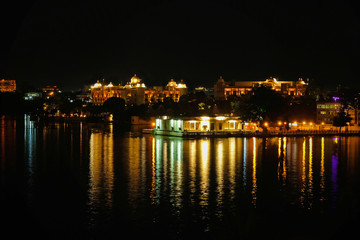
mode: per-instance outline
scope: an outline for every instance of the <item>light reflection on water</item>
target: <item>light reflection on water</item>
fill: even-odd
[[[12,166],[12,160],[21,155],[25,162],[26,195],[30,205],[40,198],[35,195],[42,191],[36,191],[40,182],[47,180],[46,171],[60,171],[55,176],[62,176],[56,184],[61,185],[69,172],[85,173],[85,184],[80,186],[86,190],[84,208],[88,225],[92,228],[99,228],[100,223],[106,225],[117,219],[136,222],[140,226],[157,224],[171,219],[173,225],[189,221],[188,225],[202,223],[203,231],[211,231],[217,223],[246,216],[252,210],[270,211],[275,206],[301,210],[311,213],[332,213],[344,208],[350,200],[344,200],[350,193],[349,189],[358,187],[358,177],[360,173],[359,156],[360,137],[291,137],[257,138],[232,138],[186,139],[146,135],[139,137],[115,133],[111,124],[106,131],[90,128],[85,124],[75,128],[62,124],[41,128],[34,126],[26,117],[24,121],[23,136],[16,138],[16,125],[1,118],[0,140],[1,172],[5,174]],[[23,142],[23,152],[13,150]],[[7,177],[2,173],[2,179]]]

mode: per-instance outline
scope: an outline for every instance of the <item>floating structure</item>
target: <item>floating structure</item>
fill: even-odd
[[[181,137],[192,136],[203,136],[208,135],[208,136],[231,135],[235,135],[243,133],[247,128],[249,126],[253,127],[253,125],[245,124],[238,117],[226,116],[221,116],[211,117],[207,116],[195,117],[173,117],[163,116],[155,119],[155,127],[153,131],[154,135],[177,136]],[[256,126],[253,130],[257,130]]]

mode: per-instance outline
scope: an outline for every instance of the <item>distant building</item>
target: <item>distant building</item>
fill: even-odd
[[[111,83],[107,85],[102,85],[99,81],[91,86],[91,96],[92,100],[95,105],[102,105],[108,98],[114,97],[123,98],[127,104],[135,104],[137,105],[154,103],[155,102],[162,102],[166,97],[170,97],[172,99],[176,102],[178,102],[181,96],[187,93],[187,89],[186,84],[181,81],[180,83],[176,83],[172,78],[165,88],[159,86],[151,88],[147,88],[140,78],[138,78],[135,74],[128,83],[124,86],[120,85],[114,85]]]
[[[29,101],[41,98],[42,97],[42,93],[38,92],[26,92],[24,95],[24,100],[29,100]]]
[[[317,111],[316,113],[317,117],[316,117],[318,125],[319,124],[333,124],[333,119],[339,112],[341,108],[341,103],[337,102],[318,102],[317,105]]]
[[[145,103],[144,92],[146,87],[142,80],[136,76],[136,73],[125,86],[119,85],[113,85],[110,81],[110,83],[106,85],[102,85],[99,81],[91,86],[91,96],[92,100],[95,105],[102,105],[108,98],[114,97],[123,98],[127,104],[135,104],[140,105]]]
[[[208,96],[214,96],[214,89],[212,88],[208,88],[201,86],[197,87],[194,90],[195,93],[202,92],[203,92]]]
[[[60,89],[56,86],[47,86],[43,88],[41,88],[43,97],[44,97],[48,98],[53,97],[57,95],[57,93],[61,93]]]
[[[145,103],[163,102],[166,97],[170,98],[175,102],[179,102],[181,96],[187,93],[187,88],[186,84],[182,81],[180,83],[176,83],[172,78],[164,88],[160,86],[154,86],[153,88],[145,90]]]
[[[0,80],[0,92],[15,92],[16,90],[16,81],[14,80],[7,80],[4,79]]]
[[[305,95],[306,90],[308,83],[304,82],[300,77],[298,81],[279,81],[275,78],[270,78],[263,81],[244,81],[226,82],[221,76],[217,82],[214,86],[214,95],[216,100],[226,100],[230,95],[241,96],[253,91],[254,88],[261,86],[267,86],[275,91],[280,93],[283,95],[297,96],[301,96]]]
[[[347,110],[347,112],[351,118],[350,125],[359,125],[360,113],[360,111],[358,109],[351,107]]]

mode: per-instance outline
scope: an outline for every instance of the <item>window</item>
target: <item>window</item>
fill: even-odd
[[[219,130],[222,130],[222,123],[219,123]]]
[[[196,128],[196,122],[194,121],[190,121],[189,124],[189,129],[191,130],[195,130]]]
[[[229,129],[235,129],[235,121],[229,121]]]
[[[320,114],[326,114],[328,112],[324,111],[321,111]]]

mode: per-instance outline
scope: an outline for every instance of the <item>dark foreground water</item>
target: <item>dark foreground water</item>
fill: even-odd
[[[124,132],[114,126],[94,126],[87,124],[56,124],[45,126],[37,126],[25,119],[15,119],[0,118],[0,153],[1,219],[6,221],[0,225],[0,237],[10,233],[11,239],[24,234],[49,239],[118,239],[125,238],[136,239],[140,237],[155,239],[232,239],[236,238],[251,239],[335,239],[358,236],[360,205],[360,137],[352,137],[226,138],[188,140],[179,138],[155,137],[148,135],[141,136]]]

